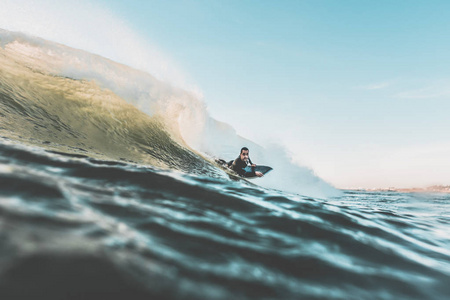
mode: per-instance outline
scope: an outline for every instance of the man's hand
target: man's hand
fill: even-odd
[[[251,167],[256,167],[256,164],[252,164]]]
[[[263,174],[261,172],[257,171],[256,170],[255,175],[259,177],[263,177]]]

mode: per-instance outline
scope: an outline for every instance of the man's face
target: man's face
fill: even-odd
[[[246,162],[248,159],[249,155],[249,151],[247,150],[243,150],[240,155],[240,158],[241,160]]]

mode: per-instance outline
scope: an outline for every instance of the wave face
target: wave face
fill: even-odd
[[[140,165],[69,154],[54,153],[1,138],[0,146],[0,299],[97,299],[105,297],[139,299],[444,299],[450,294],[450,240],[448,234],[450,223],[450,195],[348,192],[327,201],[258,187],[222,179],[151,168]]]
[[[0,95],[1,99],[0,112],[2,119],[0,134],[3,136],[56,151],[66,152],[95,157],[129,161],[164,168],[170,168],[189,172],[204,173],[213,168],[204,159],[190,150],[181,141],[179,134],[170,127],[167,115],[159,114],[149,115],[138,109],[140,97],[129,99],[138,99],[133,103],[129,103],[115,93],[98,83],[107,80],[99,76],[96,71],[92,71],[91,80],[80,79],[88,76],[87,65],[92,64],[92,70],[99,69],[113,77],[127,71],[134,76],[143,75],[156,82],[152,77],[86,53],[34,38],[2,32],[1,40],[4,48],[0,50]],[[128,88],[134,78],[130,77],[115,79],[114,85],[126,80],[123,84]],[[155,88],[149,90],[156,93]],[[163,99],[156,94],[157,99]]]
[[[271,165],[275,170],[271,175],[257,181],[259,185],[314,196],[326,197],[338,193],[335,189],[313,174],[311,170],[294,164],[284,150],[277,146],[264,148],[237,135],[232,127],[210,117],[204,103],[194,94],[162,82],[147,73],[136,70],[93,54],[22,34],[0,30],[0,96],[2,100],[0,111],[3,119],[0,135],[57,151],[76,153],[93,157],[129,161],[142,164],[216,176],[218,172],[204,157],[219,157],[231,160],[238,156],[241,147],[246,146],[250,148],[252,160],[257,163]]]

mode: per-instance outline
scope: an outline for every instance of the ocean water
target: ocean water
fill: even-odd
[[[0,30],[0,299],[237,299],[447,299],[450,292],[450,196],[446,194],[422,194],[387,192],[337,191],[305,168],[289,165],[287,160],[274,161],[275,167],[265,181],[235,180],[212,163],[211,154],[233,159],[233,149],[245,142],[259,162],[266,159],[263,149],[237,136],[229,126],[210,119],[205,113],[203,105],[191,95],[161,83],[150,76],[101,58],[46,41]],[[218,131],[227,136],[226,142],[212,139]],[[283,168],[295,169],[285,181]]]
[[[93,299],[102,296],[137,299],[446,299],[450,292],[450,241],[448,231],[450,224],[450,196],[443,194],[430,195],[347,191],[337,198],[320,199],[268,189],[216,177],[158,170],[148,166],[95,159],[78,155],[58,154],[4,140],[0,144],[0,298],[5,299],[34,298],[38,295],[47,299]]]

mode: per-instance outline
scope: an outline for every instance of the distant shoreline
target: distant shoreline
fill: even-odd
[[[355,188],[345,189],[343,190],[362,191],[367,191],[371,192],[375,191],[384,192],[391,192],[412,193],[450,193],[450,185],[435,185],[437,186],[433,186],[422,188],[397,188],[393,187],[387,188],[376,188],[372,189],[360,188]]]

